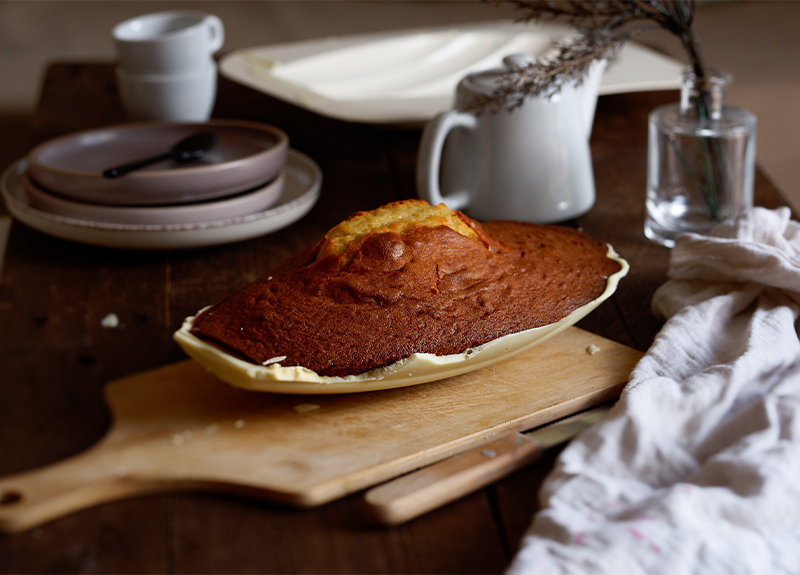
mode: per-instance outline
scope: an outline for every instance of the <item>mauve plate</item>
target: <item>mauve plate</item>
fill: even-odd
[[[46,212],[33,207],[22,180],[27,168],[27,161],[23,159],[9,166],[0,178],[0,191],[10,213],[19,221],[39,231],[62,239],[95,245],[117,248],[155,250],[196,248],[246,240],[267,234],[288,226],[300,219],[310,211],[319,197],[323,175],[315,162],[300,152],[290,150],[283,171],[285,180],[280,196],[274,205],[268,209],[240,217],[197,223],[145,225],[103,223],[71,218]]]
[[[212,120],[206,123],[169,123],[141,122],[79,132],[51,140],[36,147],[29,153],[29,175],[39,186],[75,200],[112,205],[156,205],[194,202],[227,196],[261,186],[274,179],[286,161],[289,145],[288,135],[278,128],[261,123],[231,120]],[[112,180],[101,175],[106,169],[167,150],[184,137],[199,131],[213,131],[217,136],[217,143],[202,159],[188,164],[177,164],[171,161],[164,161]]]
[[[195,203],[155,206],[120,206],[78,202],[58,196],[36,185],[26,172],[21,175],[21,182],[25,189],[32,207],[52,214],[86,221],[117,224],[146,225],[163,225],[208,222],[239,217],[265,210],[276,202],[282,191],[285,178],[281,170],[276,178],[264,186],[231,196]]]

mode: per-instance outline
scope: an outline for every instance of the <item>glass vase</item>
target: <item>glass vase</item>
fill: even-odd
[[[649,114],[646,208],[644,232],[649,239],[672,248],[676,236],[683,232],[707,233],[718,223],[752,207],[755,164],[756,117],[748,111],[724,105],[726,90],[730,83],[730,75],[714,71],[699,79],[690,67],[683,71],[680,102],[659,107]]]

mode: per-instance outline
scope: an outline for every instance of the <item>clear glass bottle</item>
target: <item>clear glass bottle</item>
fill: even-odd
[[[724,105],[725,92],[731,80],[730,75],[714,71],[699,79],[690,67],[683,71],[680,103],[666,105],[653,110],[649,116],[648,167],[644,233],[649,239],[668,247],[673,247],[675,237],[682,232],[706,233],[718,223],[752,207],[755,164],[756,116],[745,110]]]

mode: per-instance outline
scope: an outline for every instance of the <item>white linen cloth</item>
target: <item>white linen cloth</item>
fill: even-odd
[[[543,509],[537,513],[508,572],[513,575],[558,573],[661,574],[800,574],[800,342],[797,335],[800,310],[800,224],[791,220],[789,208],[770,210],[756,207],[731,223],[721,224],[707,237],[691,234],[680,236],[671,254],[669,279],[653,296],[653,311],[668,319],[651,347],[635,368],[620,400],[606,420],[578,437],[564,450],[540,493]]]

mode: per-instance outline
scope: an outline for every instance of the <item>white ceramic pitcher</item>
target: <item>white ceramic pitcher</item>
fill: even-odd
[[[580,86],[567,85],[551,97],[526,98],[523,104],[515,110],[486,111],[477,116],[462,111],[479,96],[492,94],[500,75],[509,69],[497,69],[468,75],[458,84],[454,110],[444,112],[427,123],[423,131],[417,166],[418,196],[432,204],[443,203],[452,209],[462,210],[477,220],[507,219],[540,223],[561,222],[586,213],[594,204],[595,194],[593,171],[589,143],[599,87],[606,62],[596,62]],[[504,59],[506,67],[523,64],[526,56],[516,55]]]

